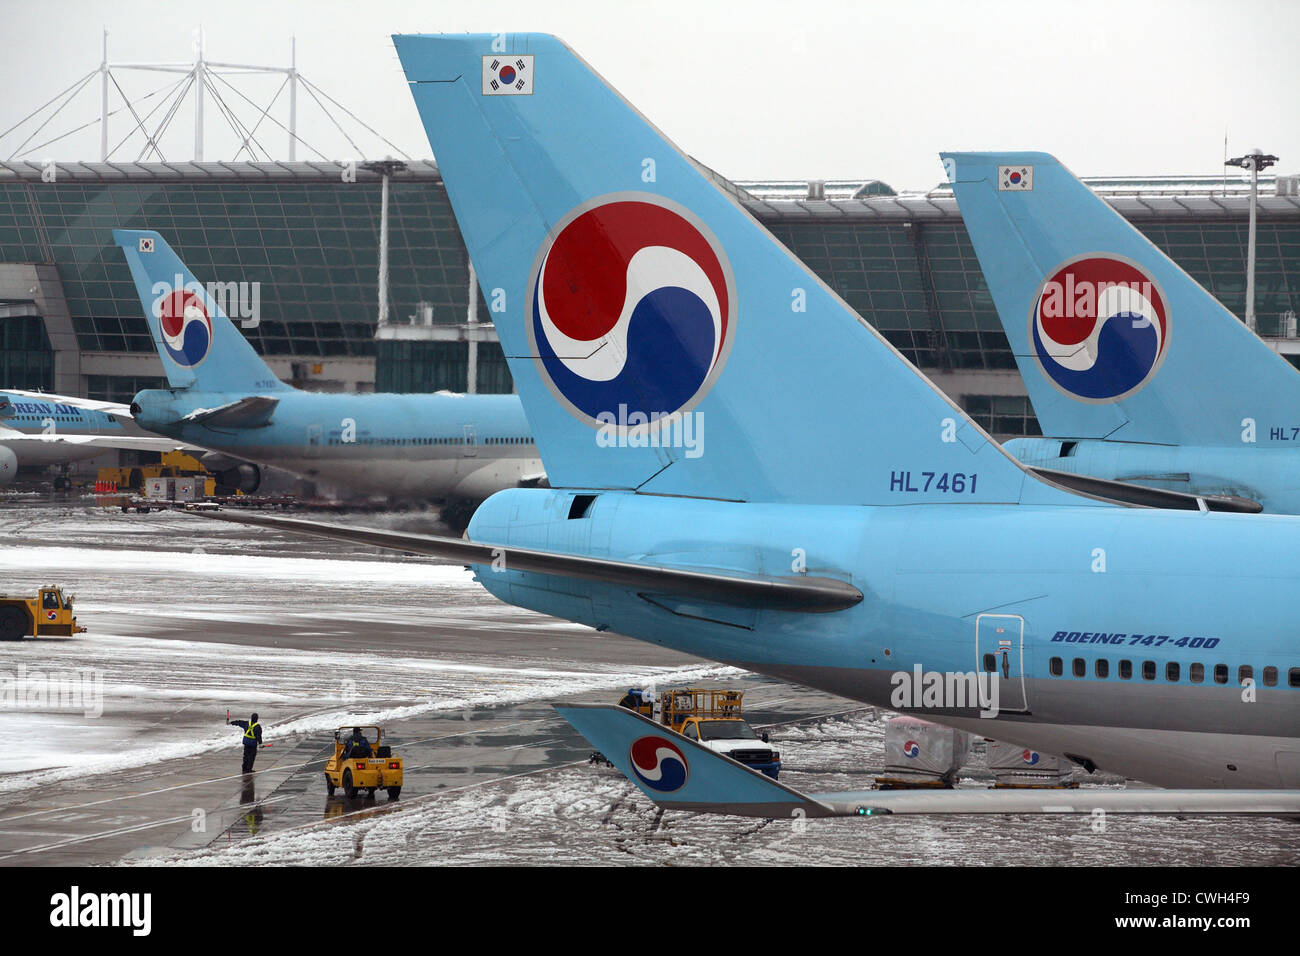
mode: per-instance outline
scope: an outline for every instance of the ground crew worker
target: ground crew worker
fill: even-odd
[[[229,724],[239,727],[244,730],[242,741],[243,745],[243,759],[242,772],[251,774],[258,749],[262,743],[262,729],[258,721],[258,713],[252,713],[249,721],[237,720],[228,721]]]
[[[371,753],[370,744],[359,727],[354,727],[351,735],[345,742],[343,754],[343,759],[370,757]]]

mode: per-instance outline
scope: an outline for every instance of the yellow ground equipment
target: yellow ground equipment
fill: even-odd
[[[390,800],[398,799],[403,783],[403,759],[392,753],[390,746],[381,744],[382,729],[377,726],[360,727],[369,745],[369,753],[363,756],[355,753],[349,747],[352,727],[338,728],[335,732],[334,753],[325,766],[324,772],[328,794],[332,796],[340,788],[349,799],[356,797],[359,791],[367,789],[372,797],[378,789],[386,789]]]
[[[667,726],[676,732],[773,778],[777,778],[781,767],[780,754],[770,746],[769,734],[758,734],[747,724],[742,715],[743,690],[696,687],[667,688],[657,696],[635,687],[620,701],[620,705]]]
[[[741,720],[743,691],[731,689],[693,688],[671,688],[664,693],[663,710],[664,722],[681,734],[688,720],[702,719]]]
[[[72,596],[63,594],[59,587],[51,585],[41,588],[34,598],[0,596],[0,640],[18,640],[26,636],[69,636],[86,631],[86,627],[78,625],[73,610]]]
[[[174,478],[191,477],[200,483],[205,495],[213,495],[216,481],[198,459],[182,451],[162,452],[159,463],[143,465],[118,467],[105,467],[98,469],[96,481],[96,494],[112,494],[143,491],[148,480],[154,478]]]

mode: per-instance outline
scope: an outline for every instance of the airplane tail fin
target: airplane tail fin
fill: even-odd
[[[1300,375],[1147,238],[1049,154],[1029,152],[941,154],[961,212],[1045,436],[1169,444],[1238,445],[1244,441],[1269,442],[1269,412],[1300,405]]]
[[[651,493],[737,500],[843,504],[1019,501],[1028,478],[1025,471],[744,210],[736,189],[687,157],[562,42],[544,34],[395,36],[394,41],[553,487],[634,489]]]
[[[241,286],[233,283],[205,285],[199,282],[160,235],[153,231],[115,229],[112,236],[125,255],[170,386],[220,392],[271,392],[288,390],[229,319],[218,297],[230,302],[231,294],[242,295]]]
[[[557,712],[580,732],[596,749],[656,804],[667,809],[765,817],[818,817],[831,815],[827,806],[632,711],[614,705],[554,705]]]

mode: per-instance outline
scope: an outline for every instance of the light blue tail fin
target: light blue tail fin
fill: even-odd
[[[758,501],[853,504],[1018,501],[1027,478],[1025,471],[747,213],[732,192],[680,151],[562,42],[546,34],[395,36],[396,46],[553,487],[638,489],[650,493]]]
[[[663,808],[764,817],[818,817],[832,815],[829,807],[627,709],[611,705],[556,705],[555,710],[579,731],[612,764],[653,801]]]
[[[1240,445],[1244,436],[1261,444],[1271,441],[1268,424],[1289,421],[1300,402],[1300,375],[1152,243],[1050,155],[1043,153],[942,153],[966,225],[1045,436],[1102,439],[1165,444]]]
[[[162,237],[154,231],[114,229],[113,238],[125,253],[149,326],[171,388],[191,387],[205,391],[242,393],[283,391],[292,388],[280,381],[227,316],[215,294],[243,296],[244,287],[234,284],[205,286],[196,279]]]

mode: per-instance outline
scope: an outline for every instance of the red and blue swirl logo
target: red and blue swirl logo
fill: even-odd
[[[720,245],[705,226],[685,208],[649,193],[616,193],[582,204],[565,218],[539,254],[530,294],[532,351],[544,381],[575,416],[595,426],[616,418],[619,422],[651,423],[691,409],[710,388],[725,362],[735,331],[736,296],[730,266]]]
[[[658,792],[667,793],[681,789],[687,781],[689,774],[688,764],[682,750],[672,742],[661,736],[644,736],[634,741],[629,749],[629,759],[633,773],[643,785]]]
[[[1095,403],[1112,402],[1131,395],[1147,383],[1159,367],[1168,350],[1170,328],[1167,301],[1152,276],[1136,264],[1109,254],[1091,254],[1065,261],[1049,273],[1035,294],[1029,320],[1029,336],[1035,357],[1045,376],[1062,392],[1077,400]]]
[[[915,740],[909,740],[904,743],[903,750],[904,755],[910,758],[916,758],[919,754],[920,750],[919,745]]]
[[[192,367],[202,362],[209,353],[213,339],[213,326],[200,294],[186,289],[177,289],[162,296],[155,304],[159,321],[164,348],[171,359],[181,366]]]
[[[1035,765],[1039,762],[1040,756],[1038,752],[1028,749],[1022,750],[1022,761],[1026,764],[1031,766]]]

